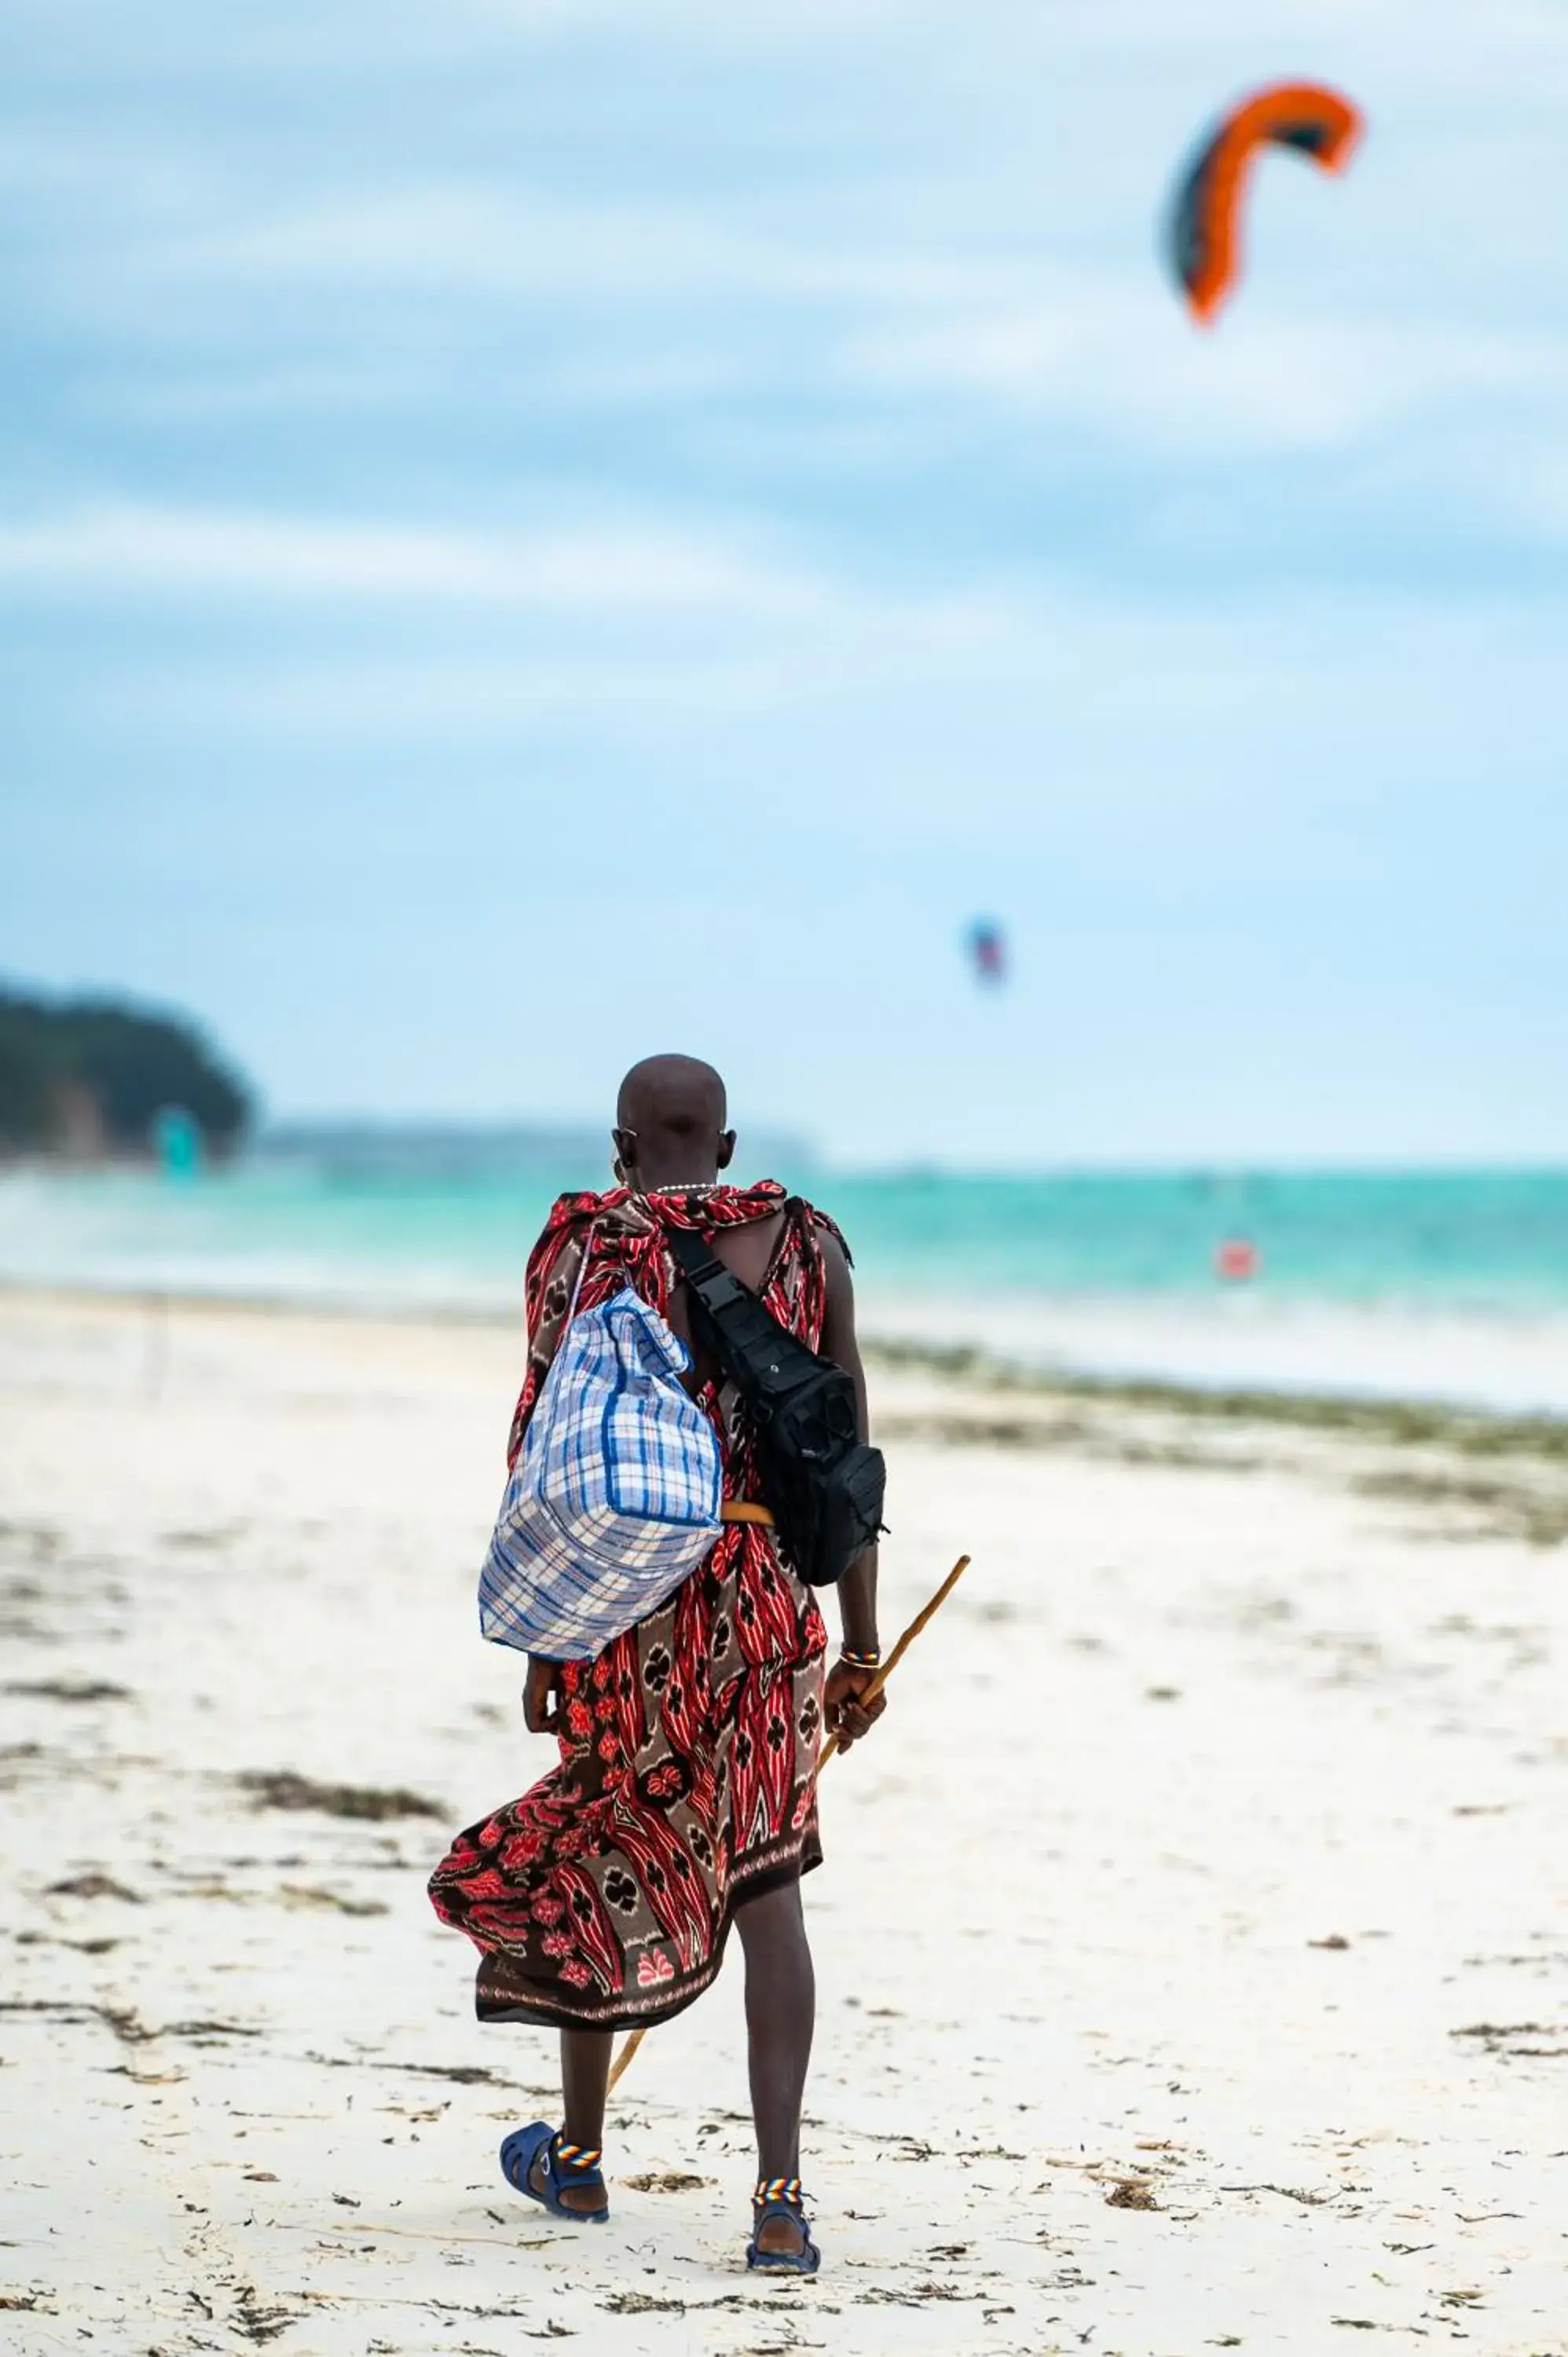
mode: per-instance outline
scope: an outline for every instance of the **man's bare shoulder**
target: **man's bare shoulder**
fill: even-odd
[[[825,1261],[831,1265],[841,1264],[846,1271],[854,1266],[854,1257],[842,1230],[832,1215],[819,1206],[801,1198],[802,1206],[816,1232]]]
[[[832,1216],[814,1204],[805,1202],[803,1208],[810,1221],[822,1261],[830,1318],[840,1312],[853,1317],[854,1288],[852,1254],[841,1229]]]

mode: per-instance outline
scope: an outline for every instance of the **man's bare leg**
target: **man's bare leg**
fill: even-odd
[[[799,1880],[779,1887],[737,1909],[735,1920],[745,1954],[750,2085],[761,2178],[799,2176],[802,2101],[814,2028],[814,1973],[802,1912]],[[762,2229],[758,2247],[771,2253],[797,2253],[804,2246],[801,2230],[793,2221],[779,2218]]]
[[[564,2104],[564,2141],[595,2150],[601,2147],[614,2035],[610,2031],[566,2029],[560,2032]],[[605,2199],[602,2189],[576,2187],[567,2182],[562,2189],[560,2199],[566,2209],[586,2212],[600,2208]],[[530,2180],[539,2193],[543,2194],[548,2147],[535,2159]]]

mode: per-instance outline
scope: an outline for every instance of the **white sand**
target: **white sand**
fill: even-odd
[[[173,2357],[274,2340],[286,2355],[512,2352],[556,2337],[618,2357],[811,2349],[1184,2357],[1215,2346],[1322,2356],[1359,2329],[1523,2357],[1568,2352],[1568,1610],[1562,1550],[1446,1533],[1432,1511],[1355,1492],[1365,1450],[1230,1433],[1251,1469],[1158,1460],[1172,1437],[1108,1414],[1046,1451],[895,1437],[886,1622],[893,1631],[965,1544],[974,1570],[901,1677],[885,1727],[823,1783],[828,1867],[808,1886],[822,1991],[807,2166],[827,2264],[814,2286],[758,2285],[738,2266],[750,2178],[737,1964],[697,2009],[649,2040],[613,2124],[609,2229],[557,2228],[500,2185],[493,2150],[506,2126],[552,2109],[552,2040],[473,2022],[468,1949],[430,1917],[422,1884],[450,1828],[530,1782],[549,1757],[521,1727],[518,1665],[476,1636],[474,1567],[497,1493],[518,1349],[499,1333],[317,1319],[0,1298],[0,1606],[6,1979],[0,2021],[0,2347]],[[428,1793],[442,1815],[369,1824],[254,1808],[234,1773],[253,1769]],[[956,1404],[907,1377],[881,1386],[893,1433]],[[1109,2205],[1119,2179],[1145,2187],[1157,2210]]]

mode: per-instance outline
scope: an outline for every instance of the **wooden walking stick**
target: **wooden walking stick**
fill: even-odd
[[[967,1554],[961,1555],[945,1580],[900,1636],[886,1661],[881,1663],[859,1700],[864,1703],[878,1695],[904,1655],[946,1601],[972,1560]],[[613,2093],[648,2033],[644,2027],[632,2030],[627,2038],[610,2072],[607,2093]],[[815,1772],[816,1778],[841,1746],[837,1732],[830,1734],[821,1749]]]

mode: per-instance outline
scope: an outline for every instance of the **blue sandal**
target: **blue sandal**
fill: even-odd
[[[811,2236],[811,2222],[805,2214],[800,2178],[760,2179],[753,2196],[754,2218],[753,2233],[746,2252],[748,2269],[769,2273],[813,2276],[821,2266],[821,2252]],[[799,2228],[803,2244],[800,2252],[776,2252],[761,2250],[758,2240],[762,2228],[771,2220],[786,2218]]]
[[[607,2196],[597,2209],[581,2209],[568,2205],[561,2199],[564,2188],[585,2188],[607,2193],[600,2169],[601,2149],[573,2145],[542,2121],[510,2133],[499,2146],[502,2170],[511,2189],[543,2206],[550,2213],[575,2222],[606,2222],[609,2214]],[[544,2189],[541,2191],[532,2181],[534,2166],[543,2157]]]

